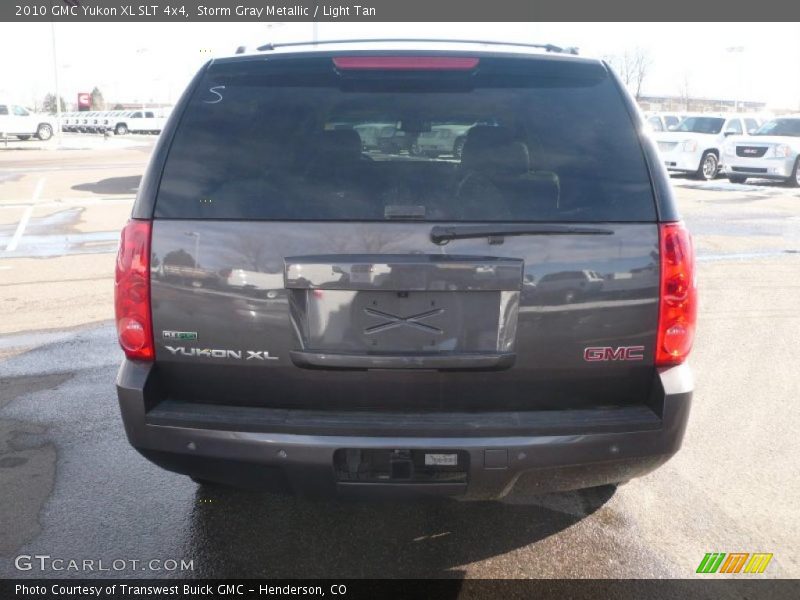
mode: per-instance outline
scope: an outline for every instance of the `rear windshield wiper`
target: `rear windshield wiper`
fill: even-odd
[[[462,239],[486,237],[497,237],[531,235],[613,235],[613,230],[596,227],[578,226],[558,224],[498,224],[495,225],[434,226],[431,230],[430,235],[432,241],[437,244],[444,244],[453,239]]]

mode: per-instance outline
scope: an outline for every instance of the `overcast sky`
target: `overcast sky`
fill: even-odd
[[[579,47],[582,55],[597,56],[613,55],[638,47],[647,50],[653,62],[644,84],[645,94],[679,95],[683,79],[688,76],[691,95],[767,102],[770,107],[800,109],[800,23],[723,23],[719,24],[649,23],[399,23],[384,24],[319,23],[317,32],[320,39],[392,37],[425,37],[540,42]],[[181,24],[159,23],[60,23],[55,25],[61,93],[67,101],[74,102],[77,93],[99,86],[107,100],[129,102],[174,101],[197,68],[209,57],[231,54],[238,45],[254,46],[269,41],[310,41],[314,26],[310,23],[191,23]],[[53,64],[50,23],[0,23],[0,96],[29,105],[53,89]],[[726,48],[744,46],[742,53],[726,52]]]

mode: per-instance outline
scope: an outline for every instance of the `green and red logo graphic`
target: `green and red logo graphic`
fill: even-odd
[[[697,573],[706,574],[726,573],[731,574],[746,573],[750,574],[763,573],[773,557],[773,553],[740,553],[706,553],[696,571]]]

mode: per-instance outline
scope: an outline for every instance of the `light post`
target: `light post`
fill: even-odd
[[[136,54],[140,56],[141,56],[149,52],[149,48],[144,47],[136,49]],[[142,102],[141,108],[144,112],[145,108],[145,104],[144,99],[143,97]],[[142,70],[145,74],[147,71],[146,69],[142,69]]]
[[[51,37],[53,61],[54,82],[55,88],[56,120],[56,130],[55,134],[61,139],[61,107],[60,102],[61,98],[60,91],[58,73],[58,60],[56,39],[55,26],[55,22],[51,20]]]
[[[734,46],[726,48],[726,52],[739,55],[737,70],[737,84],[736,97],[734,101],[734,112],[739,112],[739,103],[741,99],[742,91],[742,56],[745,49],[744,46]]]
[[[194,252],[195,268],[198,269],[200,268],[199,253],[200,249],[199,247],[200,233],[195,231],[185,232],[183,233],[187,236],[194,237],[195,239],[194,248]]]

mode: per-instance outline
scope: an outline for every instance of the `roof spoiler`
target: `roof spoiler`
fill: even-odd
[[[580,50],[576,47],[562,47],[551,44],[543,44],[516,42],[508,42],[481,40],[447,39],[425,38],[375,38],[373,39],[348,39],[302,42],[268,43],[258,47],[257,51],[270,51],[281,47],[312,46],[334,44],[383,43],[438,43],[471,44],[520,47],[543,49],[548,52],[577,55]]]

